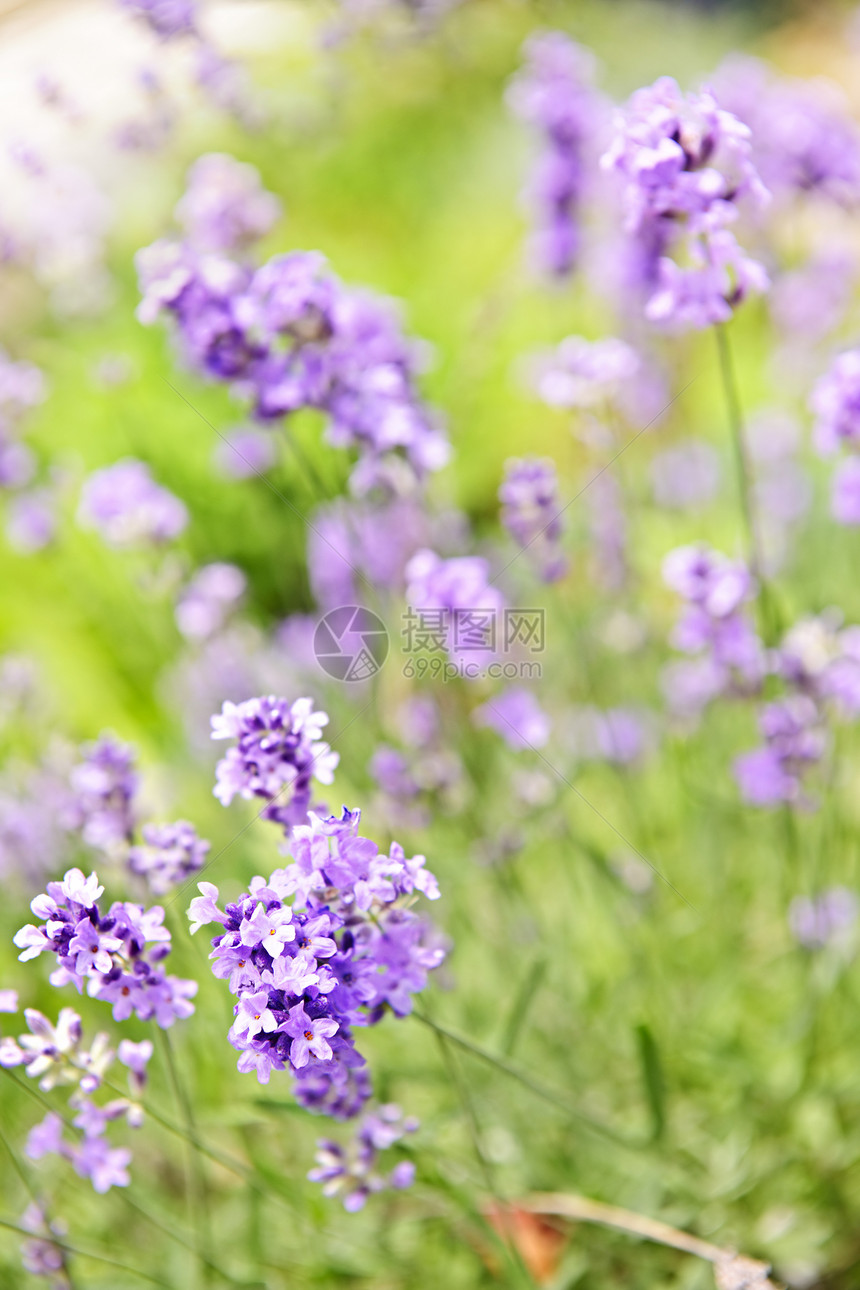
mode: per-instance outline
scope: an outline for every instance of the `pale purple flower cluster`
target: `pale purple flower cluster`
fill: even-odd
[[[203,882],[188,912],[194,930],[216,921],[225,929],[213,939],[214,974],[229,980],[230,991],[238,996],[229,1040],[239,1052],[239,1071],[256,1071],[259,1082],[267,1083],[273,1069],[291,1071],[297,1098],[304,1106],[343,1119],[358,1113],[371,1093],[365,1060],[356,1050],[352,1027],[378,1023],[389,1011],[400,1017],[410,1013],[413,995],[425,987],[428,973],[445,957],[428,923],[411,909],[418,893],[435,900],[439,894],[435,879],[424,867],[424,856],[408,859],[396,842],[384,856],[373,841],[359,835],[360,812],[344,810],[342,818],[309,816],[309,824],[295,828],[288,843],[293,862],[268,878],[254,878],[248,891],[223,910],[217,907],[218,888]]]
[[[493,729],[513,750],[539,749],[545,746],[549,740],[552,724],[548,715],[541,707],[533,693],[523,686],[511,686],[475,710],[472,715],[475,724]]]
[[[578,761],[604,761],[616,766],[632,766],[642,761],[657,745],[657,733],[654,714],[645,708],[625,706],[602,709],[592,706],[581,706],[571,710],[566,716],[563,726],[565,742]]]
[[[691,714],[721,693],[747,694],[756,692],[763,676],[765,663],[761,643],[743,608],[754,592],[753,581],[746,567],[705,546],[679,547],[667,556],[663,565],[663,580],[686,601],[684,612],[671,635],[674,647],[696,657],[679,668],[678,664],[664,675],[664,684],[670,704],[678,711]]]
[[[56,1221],[51,1221],[36,1201],[30,1203],[21,1218],[21,1227],[34,1235],[20,1246],[23,1269],[33,1275],[51,1280],[51,1290],[69,1290],[70,1284],[66,1270],[66,1261],[64,1249],[60,1243],[66,1236],[66,1226]]]
[[[826,751],[828,741],[819,707],[808,697],[801,694],[792,694],[778,701],[765,704],[759,714],[759,728],[764,741],[763,746],[737,757],[734,763],[734,772],[745,800],[759,806],[768,806],[783,802],[806,804],[802,794],[804,776],[810,767],[818,763]]]
[[[834,81],[798,79],[776,75],[765,63],[753,57],[734,55],[717,71],[714,82],[721,101],[752,130],[752,143],[754,162],[768,188],[781,199],[801,194],[816,194],[841,206],[854,207],[860,198],[860,132],[845,96]]]
[[[844,887],[835,887],[822,892],[818,897],[797,897],[792,901],[789,911],[789,926],[797,942],[806,949],[817,950],[836,944],[845,943],[856,922],[860,906],[856,893]]]
[[[602,104],[593,87],[594,55],[561,32],[553,31],[532,36],[524,45],[525,67],[514,77],[508,91],[508,100],[513,111],[542,135],[543,149],[525,194],[535,222],[533,241],[535,260],[543,271],[560,278],[573,271],[581,250],[580,211],[593,138],[602,118]]]
[[[340,1197],[347,1212],[356,1212],[364,1207],[369,1196],[387,1189],[401,1190],[412,1185],[415,1175],[415,1165],[410,1161],[404,1160],[397,1164],[386,1177],[379,1172],[378,1154],[389,1149],[419,1127],[418,1121],[411,1117],[404,1118],[400,1108],[393,1104],[385,1104],[363,1116],[350,1143],[346,1147],[329,1139],[319,1140],[316,1157],[317,1166],[308,1173],[308,1180],[322,1184],[323,1196]]]
[[[110,735],[104,733],[97,741],[82,748],[83,759],[72,767],[69,776],[69,785],[73,798],[67,812],[68,827],[78,829],[87,844],[106,851],[131,840],[135,823],[133,805],[139,781],[135,766],[135,753],[131,746],[120,742]]]
[[[164,311],[173,317],[182,353],[190,365],[215,378],[231,383],[261,421],[272,421],[309,407],[326,414],[328,439],[336,446],[358,450],[359,461],[353,476],[354,489],[362,493],[387,481],[386,464],[392,455],[405,459],[418,479],[445,464],[449,451],[446,437],[419,397],[416,381],[422,365],[422,350],[405,338],[395,306],[384,298],[345,286],[330,270],[319,252],[297,252],[276,256],[255,270],[218,254],[204,254],[188,243],[161,240],[138,253],[137,263],[143,299],[137,313],[143,323],[152,323]]]
[[[505,464],[505,474],[499,489],[502,523],[521,548],[527,551],[543,582],[555,582],[567,572],[568,562],[560,547],[564,527],[558,493],[558,482],[554,461],[544,458],[528,457],[520,459],[509,459]]]
[[[719,105],[709,90],[684,96],[674,79],[662,76],[652,86],[637,90],[616,123],[616,135],[600,164],[621,176],[626,230],[646,251],[651,265],[646,269],[649,291],[645,314],[652,320],[680,327],[701,328],[730,319],[734,308],[751,292],[763,292],[769,283],[763,266],[745,254],[729,226],[737,219],[739,201],[762,207],[769,196],[753,164],[749,128]]]
[[[47,883],[47,891],[31,901],[31,910],[43,922],[23,926],[13,938],[23,962],[48,951],[56,955],[59,965],[49,978],[56,987],[72,983],[80,992],[87,981],[89,994],[110,1004],[117,1022],[135,1015],[142,1020],[153,1020],[164,1029],[193,1014],[197,982],[166,975],[163,964],[170,952],[171,932],[163,925],[164,910],[157,905],[148,910],[128,902],[114,902],[105,914],[97,903],[104,889],[93,872],[87,878],[78,868],[68,869],[62,882]]]
[[[603,412],[614,406],[625,388],[640,373],[641,361],[635,349],[624,341],[610,336],[591,342],[580,335],[565,337],[553,351],[537,357],[534,363],[534,385],[541,399],[550,406],[573,409],[592,409]]]
[[[127,9],[136,17],[144,21],[157,36],[166,40],[196,33],[196,23],[197,5],[196,0],[118,0],[120,7]]]
[[[286,831],[306,821],[311,803],[312,781],[331,785],[339,757],[319,736],[329,720],[327,713],[314,710],[312,698],[302,698],[292,702],[271,695],[249,699],[241,703],[224,702],[221,713],[212,717],[212,738],[237,740],[216,767],[215,797],[226,807],[237,794],[245,799],[262,798],[267,804],[261,815],[283,825]]]
[[[67,1105],[75,1113],[71,1121],[72,1142],[65,1136],[63,1117],[52,1111],[28,1133],[27,1154],[33,1161],[53,1153],[67,1159],[81,1177],[89,1180],[96,1191],[103,1194],[113,1186],[127,1186],[130,1180],[127,1168],[132,1154],[128,1148],[112,1147],[107,1136],[108,1125],[123,1118],[131,1128],[139,1128],[144,1118],[140,1098],[146,1084],[146,1065],[154,1051],[151,1041],[136,1043],[123,1039],[116,1054],[109,1046],[108,1035],[98,1033],[88,1049],[83,1048],[81,1018],[71,1008],[63,1008],[54,1027],[43,1014],[31,1008],[24,1011],[30,1033],[0,1041],[0,1065],[6,1067],[23,1066],[28,1076],[38,1080],[42,1090],[72,1085]],[[129,1070],[129,1097],[120,1097],[99,1105],[92,1098],[102,1085],[106,1073],[116,1056]]]
[[[419,631],[427,632],[429,624],[434,646],[438,641],[455,663],[467,661],[480,667],[495,656],[500,622],[505,602],[501,593],[490,580],[488,562],[480,557],[463,557],[443,559],[432,550],[424,549],[414,555],[406,567],[407,597],[410,612],[419,624]]]
[[[258,171],[252,166],[238,161],[227,154],[212,153],[201,156],[191,167],[188,174],[186,191],[176,207],[176,216],[189,244],[199,251],[230,254],[242,252],[268,232],[279,217],[281,208],[279,200],[262,186]]]
[[[860,458],[857,454],[860,447],[860,349],[843,351],[832,362],[829,369],[817,382],[810,397],[810,407],[815,416],[814,443],[820,454],[826,456],[835,454],[840,448],[847,447],[853,454],[838,466],[833,478],[831,504],[834,517],[842,524],[853,525],[860,523]]]
[[[237,566],[223,562],[214,562],[200,567],[182,590],[176,603],[175,616],[178,629],[188,640],[203,640],[220,631],[244,594],[247,582],[245,575]]]
[[[97,531],[106,542],[113,546],[121,547],[149,543],[164,543],[174,539],[185,529],[189,515],[183,502],[153,479],[149,468],[144,462],[130,458],[93,472],[86,480],[82,488],[78,516],[80,524]]]
[[[193,825],[181,819],[172,824],[147,824],[142,829],[143,843],[131,848],[128,855],[128,865],[131,871],[144,878],[154,895],[162,895],[185,881],[193,874],[203,868],[210,848],[210,843],[199,837]]]

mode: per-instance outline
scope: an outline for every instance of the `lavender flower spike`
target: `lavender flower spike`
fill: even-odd
[[[302,698],[292,702],[270,695],[239,703],[225,702],[220,713],[212,717],[212,739],[237,739],[217,766],[214,794],[225,807],[237,795],[247,799],[258,797],[268,801],[262,816],[282,824],[288,830],[306,820],[311,801],[312,780],[331,785],[339,757],[319,736],[329,720],[327,713],[314,711],[312,698]]]

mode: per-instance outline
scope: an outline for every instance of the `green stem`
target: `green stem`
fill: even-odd
[[[717,324],[714,329],[718,353],[720,370],[725,397],[735,457],[740,503],[746,539],[748,565],[758,585],[762,633],[766,644],[772,643],[774,625],[769,591],[765,580],[760,538],[752,495],[753,474],[747,447],[743,415],[726,324]]]
[[[30,1178],[9,1141],[0,1128],[0,1141],[5,1149],[12,1163],[14,1169],[42,1218],[46,1229],[45,1239],[55,1243],[48,1212],[44,1203],[36,1191]],[[65,1277],[67,1285],[67,1290],[76,1290],[68,1263],[67,1255],[63,1249],[62,1254],[62,1271]],[[39,1239],[39,1233],[31,1233],[32,1239]]]
[[[195,1249],[202,1281],[207,1286],[210,1282],[210,1264],[203,1251],[213,1249],[205,1174],[203,1169],[192,1105],[186,1089],[180,1076],[171,1040],[167,1031],[159,1030],[169,1077],[176,1103],[187,1130],[188,1146],[188,1166],[187,1183],[189,1211],[192,1228],[195,1234]]]
[[[464,1049],[512,1077],[536,1095],[563,1112],[569,1117],[603,1137],[630,1150],[636,1151],[648,1144],[626,1138],[610,1128],[601,1124],[573,1108],[562,1095],[543,1085],[505,1058],[491,1052],[475,1042],[434,1021],[416,1007],[412,1014],[425,1025]]]

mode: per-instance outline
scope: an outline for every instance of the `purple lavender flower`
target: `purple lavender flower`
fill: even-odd
[[[502,523],[522,549],[527,549],[543,581],[553,582],[565,575],[568,561],[560,549],[563,526],[555,464],[550,459],[530,458],[510,459],[505,464],[505,475],[499,490]]]
[[[51,1290],[68,1290],[70,1283],[66,1274],[65,1253],[59,1242],[67,1235],[65,1226],[55,1221],[51,1221],[37,1203],[33,1202],[26,1209],[21,1219],[21,1226],[34,1235],[21,1245],[21,1255],[23,1268],[32,1275],[49,1279],[52,1283]]]
[[[474,710],[473,719],[476,724],[488,726],[494,730],[515,750],[543,748],[549,740],[551,721],[531,691],[521,686],[511,686],[488,702]]]
[[[635,349],[622,340],[611,337],[590,341],[574,334],[562,340],[554,350],[535,359],[533,378],[537,392],[543,401],[553,407],[603,410],[618,399],[624,387],[640,373],[641,361]]]
[[[837,204],[852,208],[860,198],[860,132],[843,93],[836,84],[823,79],[803,80],[776,75],[765,63],[753,57],[734,55],[718,70],[715,79],[721,101],[751,128],[754,161],[769,189],[782,199],[814,193]]]
[[[645,312],[650,319],[682,327],[700,328],[729,319],[735,307],[751,292],[765,291],[769,281],[763,267],[745,254],[728,226],[736,219],[739,201],[762,207],[769,197],[752,161],[749,128],[717,103],[710,91],[684,96],[673,79],[664,76],[649,87],[638,90],[617,120],[615,138],[601,161],[604,168],[621,176],[627,233],[648,249],[652,267],[645,273],[651,289]]]
[[[672,642],[675,647],[687,653],[703,655],[719,689],[746,693],[757,687],[763,674],[764,661],[761,643],[741,608],[753,593],[752,580],[747,568],[704,546],[677,548],[666,557],[663,567],[664,581],[687,602],[687,606],[673,633]]]
[[[352,1027],[379,1022],[388,1010],[400,1016],[410,1012],[412,995],[425,987],[428,971],[439,965],[444,955],[424,920],[411,909],[418,892],[433,900],[440,895],[434,877],[425,869],[423,855],[408,859],[396,842],[384,856],[374,842],[358,834],[360,812],[345,810],[341,818],[322,819],[311,812],[308,824],[295,827],[287,842],[293,859],[287,867],[252,882],[250,891],[220,910],[217,887],[205,882],[188,910],[192,932],[213,921],[224,929],[212,939],[213,970],[238,998],[229,1040],[239,1052],[238,1068],[267,1083],[273,1070],[290,1070],[296,1081],[296,1096],[302,1104],[342,1119],[357,1114],[371,1093],[364,1060],[356,1050]]]
[[[173,39],[180,36],[196,34],[196,17],[197,7],[196,0],[117,0],[120,6],[130,11],[134,16],[143,20],[157,36],[165,40]]]
[[[321,608],[329,609],[361,602],[361,589],[369,585],[395,591],[403,591],[405,568],[410,558],[432,538],[432,525],[424,507],[417,497],[395,497],[376,504],[366,500],[339,499],[315,511],[308,532],[308,572],[315,599]]]
[[[128,864],[131,871],[144,877],[153,895],[162,895],[179,885],[204,866],[210,847],[210,842],[199,838],[193,825],[186,821],[181,820],[171,824],[147,824],[142,829],[143,844],[131,848],[128,855]]]
[[[817,450],[823,455],[831,455],[844,445],[853,446],[860,443],[860,349],[845,351],[836,356],[827,372],[816,383],[809,400],[810,407],[815,416],[814,440]]]
[[[246,799],[260,797],[267,801],[263,816],[280,823],[288,830],[305,821],[311,802],[311,786],[314,779],[323,784],[331,784],[339,758],[319,736],[329,719],[326,713],[314,711],[312,698],[299,699],[290,704],[285,699],[269,696],[251,699],[239,704],[225,701],[221,714],[212,717],[212,738],[238,740],[217,765],[215,794],[224,806],[228,805],[237,794]]]
[[[163,1029],[194,1013],[192,1001],[198,983],[166,975],[162,965],[170,950],[170,932],[163,926],[164,910],[156,905],[149,910],[127,902],[115,902],[104,915],[97,902],[103,891],[94,872],[87,879],[79,869],[67,870],[63,881],[47,883],[47,892],[31,901],[31,909],[43,923],[22,927],[13,939],[23,962],[48,951],[56,955],[59,965],[51,977],[52,985],[74,984],[79,991],[87,979],[89,994],[111,1003],[115,1020],[125,1020],[133,1014],[144,1020],[154,1019]]]
[[[355,1132],[352,1142],[346,1148],[331,1140],[320,1140],[317,1145],[317,1166],[308,1173],[308,1180],[322,1184],[323,1195],[327,1197],[340,1196],[346,1212],[356,1212],[362,1208],[370,1195],[389,1188],[397,1190],[411,1186],[415,1175],[415,1168],[411,1161],[401,1161],[386,1178],[378,1170],[378,1153],[389,1149],[418,1128],[418,1121],[411,1117],[404,1119],[400,1108],[393,1104],[379,1106],[376,1112],[365,1114]]]
[[[797,897],[792,901],[789,911],[789,923],[791,931],[798,943],[806,949],[816,950],[845,942],[856,921],[860,907],[856,893],[843,887],[834,887],[822,893],[817,897]]]
[[[763,746],[736,759],[734,769],[744,799],[756,805],[771,806],[783,802],[803,802],[802,792],[804,775],[810,767],[820,761],[827,748],[826,733],[821,724],[821,715],[815,703],[805,695],[792,695],[785,699],[764,705],[758,722],[765,741]]]
[[[56,505],[54,494],[48,488],[36,488],[13,497],[8,509],[6,536],[11,546],[20,554],[29,555],[43,549],[53,541],[57,530]]]
[[[276,440],[269,430],[241,427],[230,431],[216,442],[213,452],[213,460],[220,473],[235,479],[242,479],[265,473],[276,461]]]
[[[78,515],[80,524],[94,529],[111,545],[120,547],[150,542],[157,543],[171,541],[182,532],[188,521],[187,509],[181,501],[153,480],[148,467],[144,462],[129,458],[97,471],[90,475],[83,485]]]
[[[553,276],[563,277],[574,269],[580,250],[579,218],[592,144],[602,113],[602,104],[593,87],[594,56],[560,32],[546,32],[530,37],[524,48],[526,66],[512,79],[507,98],[513,111],[541,134],[544,148],[525,195],[534,218],[533,248],[539,268]]]
[[[68,781],[75,800],[70,806],[70,826],[79,829],[85,842],[102,850],[108,850],[131,839],[134,827],[133,803],[139,780],[134,768],[135,756],[132,746],[121,743],[108,734],[103,734],[96,742],[82,747],[83,760],[72,768]]]
[[[175,611],[176,623],[182,635],[191,640],[202,640],[220,630],[244,593],[247,581],[243,572],[233,564],[218,562],[200,567],[178,597]]]
[[[775,279],[769,297],[769,307],[775,323],[787,337],[803,346],[820,342],[837,327],[845,315],[856,288],[858,269],[857,258],[842,251],[818,253],[796,268],[781,274]]]
[[[269,231],[280,215],[280,201],[262,187],[259,174],[254,167],[240,162],[227,154],[211,153],[200,157],[189,170],[186,190],[176,208],[176,218],[183,229],[190,245],[204,252],[231,253],[241,252]]]
[[[15,440],[4,440],[0,427],[0,489],[15,489],[23,487],[32,481],[36,469],[36,462],[34,454],[28,446]]]
[[[415,553],[406,568],[407,600],[413,615],[417,614],[423,623],[438,619],[437,633],[443,641],[451,659],[457,662],[468,662],[480,668],[495,656],[495,632],[504,607],[504,597],[489,579],[489,567],[487,561],[479,557],[465,557],[443,560],[433,551],[426,549]]]
[[[7,426],[18,421],[24,414],[43,401],[46,396],[46,382],[42,372],[36,365],[26,362],[12,360],[6,351],[0,347],[0,426]]]

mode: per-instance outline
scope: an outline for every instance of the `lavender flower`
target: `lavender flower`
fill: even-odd
[[[196,31],[196,0],[118,0],[120,6],[130,11],[134,16],[143,20],[158,37],[167,40],[186,35],[194,35]]]
[[[650,293],[645,312],[650,319],[684,327],[702,328],[728,319],[747,294],[766,290],[769,281],[763,267],[745,254],[728,226],[736,219],[739,201],[762,207],[769,197],[752,161],[749,129],[717,103],[710,91],[684,96],[673,79],[664,76],[649,87],[637,91],[617,121],[615,138],[600,163],[621,178],[627,232],[646,250],[652,266],[646,272]]]
[[[672,642],[675,647],[687,653],[702,655],[710,678],[709,690],[713,693],[725,690],[746,694],[757,687],[763,674],[764,664],[761,644],[742,607],[753,594],[752,580],[747,568],[704,546],[677,548],[666,557],[663,567],[664,581],[687,602],[685,610],[673,633]]]
[[[532,692],[521,686],[511,686],[494,698],[476,709],[472,714],[475,724],[492,727],[514,750],[541,748],[548,742],[551,728],[551,720],[540,706]]]
[[[170,950],[170,931],[163,926],[164,910],[156,905],[146,912],[142,906],[116,901],[104,915],[97,902],[103,891],[94,872],[87,879],[79,869],[69,869],[61,882],[48,882],[47,893],[34,898],[30,908],[43,922],[21,928],[14,938],[23,962],[48,951],[56,955],[59,966],[50,977],[52,985],[74,984],[79,992],[88,981],[88,994],[112,1004],[114,1020],[124,1020],[134,1014],[142,1020],[153,1019],[164,1029],[195,1011],[191,1000],[197,992],[197,982],[166,975],[162,965]]]
[[[802,794],[803,778],[809,768],[821,760],[827,748],[826,732],[821,726],[821,715],[815,703],[805,695],[793,695],[778,702],[765,704],[758,720],[765,743],[761,747],[735,759],[734,769],[744,800],[760,806],[771,806],[783,802],[805,803]]]
[[[275,257],[254,271],[219,254],[203,254],[194,246],[164,240],[144,249],[136,257],[143,298],[137,314],[143,323],[152,323],[162,312],[172,315],[181,352],[191,365],[217,379],[231,383],[261,421],[272,421],[310,407],[327,415],[327,436],[335,446],[357,450],[359,458],[353,478],[354,490],[363,492],[387,478],[387,463],[394,458],[407,464],[413,481],[444,465],[449,452],[445,435],[418,395],[417,379],[423,364],[423,351],[404,337],[396,311],[389,301],[345,286],[332,274],[320,253],[299,251]],[[243,170],[238,214],[231,208],[230,220],[248,223],[246,186],[252,182]],[[224,242],[223,213],[219,211],[217,235],[208,230],[207,240]],[[178,212],[186,220],[190,197]],[[254,183],[254,211],[259,197]]]
[[[308,824],[295,827],[288,843],[293,860],[286,868],[252,881],[250,891],[220,910],[217,887],[205,882],[188,910],[192,931],[216,921],[224,930],[213,938],[213,970],[238,998],[229,1040],[240,1053],[238,1068],[267,1083],[273,1070],[290,1070],[296,1082],[296,1096],[303,1105],[343,1119],[357,1114],[371,1093],[364,1059],[356,1050],[352,1026],[378,1023],[389,1009],[400,1017],[410,1012],[412,995],[425,987],[428,972],[441,962],[445,951],[435,944],[428,925],[410,908],[419,892],[432,900],[440,895],[434,878],[424,867],[424,857],[407,858],[396,842],[384,856],[372,841],[358,835],[360,812],[344,810],[342,817],[322,819],[311,812]]]
[[[65,1225],[50,1220],[37,1203],[32,1202],[25,1211],[21,1219],[21,1226],[34,1235],[20,1246],[23,1268],[32,1275],[51,1280],[51,1290],[68,1290],[70,1284],[66,1271],[65,1253],[60,1241],[66,1236]]]
[[[860,349],[844,351],[836,357],[828,370],[815,385],[809,400],[810,407],[815,416],[814,440],[817,450],[823,455],[831,455],[844,445],[853,446],[860,443]]]
[[[499,497],[502,504],[501,521],[523,550],[527,548],[543,582],[553,582],[564,576],[568,563],[560,548],[563,527],[555,466],[551,460],[530,457],[522,459],[510,459],[505,465],[505,475],[499,490]]]
[[[322,1183],[323,1196],[329,1197],[340,1196],[346,1212],[356,1212],[364,1206],[369,1196],[389,1188],[397,1190],[409,1187],[414,1180],[415,1168],[409,1160],[398,1163],[386,1178],[378,1171],[378,1155],[418,1129],[418,1121],[411,1117],[404,1119],[400,1108],[393,1104],[379,1106],[375,1113],[367,1113],[362,1119],[348,1148],[328,1139],[318,1141],[317,1166],[307,1174],[310,1181]]]
[[[856,922],[860,905],[856,893],[843,887],[834,887],[822,893],[817,897],[797,897],[792,901],[789,912],[789,926],[796,940],[804,949],[817,950],[830,945],[843,943]]]
[[[594,57],[561,32],[546,32],[530,37],[525,46],[526,65],[509,84],[508,102],[515,113],[541,133],[544,148],[526,193],[536,227],[533,236],[535,259],[542,270],[555,277],[564,277],[574,268],[580,252],[580,212],[589,161],[590,143],[600,122],[602,104],[593,88]]]
[[[119,547],[146,543],[159,543],[173,540],[184,530],[188,519],[187,509],[181,501],[153,480],[147,464],[129,457],[90,475],[83,485],[78,515],[80,524],[95,529],[110,545]]]
[[[623,341],[612,337],[589,341],[580,336],[573,335],[562,340],[555,350],[536,358],[534,366],[534,379],[537,392],[544,402],[553,407],[603,410],[617,400],[625,386],[640,372],[641,360],[635,349]]]
[[[227,154],[211,153],[200,157],[189,170],[186,191],[176,208],[176,216],[185,233],[190,245],[203,252],[236,253],[244,250],[268,232],[280,215],[280,201],[262,187],[259,174],[253,166],[241,163]]]
[[[210,846],[208,841],[199,838],[193,825],[181,819],[173,824],[145,825],[142,830],[143,844],[131,848],[128,855],[128,864],[131,871],[143,877],[154,895],[163,895],[183,882],[194,873],[204,867]]]
[[[433,551],[426,549],[415,553],[406,569],[407,599],[412,617],[420,619],[425,631],[427,622],[436,622],[435,632],[454,662],[468,662],[478,667],[489,662],[495,656],[495,633],[504,605],[504,597],[490,581],[487,561],[479,557],[465,557],[443,560]]]
[[[331,784],[339,758],[319,736],[329,719],[327,713],[314,711],[312,698],[299,699],[290,704],[285,699],[269,696],[251,699],[239,704],[225,701],[221,714],[212,717],[212,739],[236,739],[237,743],[217,765],[215,794],[224,806],[228,805],[237,794],[246,799],[261,797],[267,802],[262,816],[282,824],[287,830],[305,821],[311,802],[312,779],[324,784]]]
[[[10,503],[7,516],[6,535],[10,544],[19,554],[30,555],[43,549],[53,541],[57,527],[54,494],[48,488],[35,488],[29,491],[18,494]]]
[[[276,461],[276,440],[268,430],[241,427],[230,431],[216,443],[213,452],[213,460],[220,473],[235,479],[242,479],[265,473]]]
[[[97,742],[83,746],[83,760],[72,768],[68,781],[75,800],[70,806],[70,826],[79,829],[85,843],[103,850],[108,850],[131,839],[134,827],[133,803],[139,781],[134,767],[135,755],[130,745],[123,744],[104,733]]]
[[[243,572],[237,566],[227,563],[217,562],[200,567],[183,590],[177,602],[175,611],[176,623],[182,635],[191,640],[205,639],[221,629],[244,593],[247,581]]]

